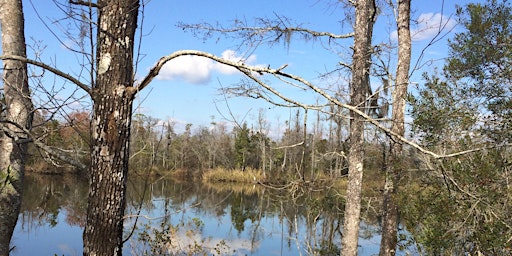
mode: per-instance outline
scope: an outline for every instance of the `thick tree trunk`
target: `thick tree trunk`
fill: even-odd
[[[364,139],[364,122],[363,118],[351,111],[350,130],[350,147],[348,157],[348,162],[349,168],[344,221],[341,255],[347,256],[352,255],[357,255],[358,249],[358,237],[360,220],[361,198],[361,194],[363,174],[363,161],[364,153],[363,149]],[[354,46],[352,70],[351,93],[351,105],[355,106],[364,107],[366,98],[366,91],[369,85],[369,72],[371,60],[371,43],[374,20],[376,13],[375,4],[374,0],[361,0],[356,2],[356,21],[354,31]]]
[[[410,4],[411,0],[398,0],[398,15],[397,19],[398,35],[398,61],[396,75],[396,86],[393,91],[392,124],[391,130],[396,134],[404,136],[404,116],[407,90],[409,82],[409,70],[411,58],[410,14]],[[396,255],[398,223],[398,206],[396,196],[400,175],[403,170],[402,157],[402,142],[391,137],[390,150],[390,154],[387,160],[386,167],[386,178],[383,196],[383,213],[382,234],[380,250],[380,255]]]
[[[29,93],[26,64],[22,61],[10,60],[3,60],[3,67],[4,73],[3,78],[4,100],[0,105],[0,119],[5,122],[1,122],[0,141],[0,255],[9,255],[10,241],[16,223],[20,208],[26,155],[27,151],[26,136],[20,127],[30,129],[32,121],[33,107]],[[2,44],[3,54],[26,57],[26,50],[24,32],[24,21],[21,0],[0,0],[0,19],[2,31]]]
[[[94,102],[92,126],[92,142],[89,193],[86,225],[83,236],[84,246],[84,255],[122,255],[123,219],[126,201],[126,185],[128,169],[129,145],[132,106],[134,94],[133,87],[133,44],[139,6],[138,0],[119,0],[111,1],[105,0],[96,2],[99,7],[97,45],[97,75],[96,84],[93,88],[92,97]]]

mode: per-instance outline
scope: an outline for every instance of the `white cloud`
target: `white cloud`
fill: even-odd
[[[182,79],[190,83],[195,83],[199,84],[208,82],[211,77],[211,72],[214,65],[213,65],[212,61],[206,58],[193,56],[181,56],[177,58],[170,61],[163,66],[157,78],[163,80]]]
[[[181,79],[190,83],[199,84],[203,84],[210,81],[212,72],[217,72],[228,75],[234,74],[238,72],[236,69],[216,62],[207,58],[195,56],[181,56],[172,60],[165,64],[156,79],[165,80]],[[256,55],[250,55],[247,59],[237,55],[235,51],[231,50],[225,50],[221,56],[222,58],[237,62],[243,62],[247,64],[253,64],[256,60]]]
[[[430,39],[436,35],[441,30],[446,32],[453,28],[457,24],[455,20],[439,13],[425,13],[420,15],[416,21],[416,24],[411,24],[411,36],[413,41],[421,41],[426,39]],[[397,40],[397,32],[396,30],[391,33],[391,37],[393,40]]]
[[[233,239],[224,239],[213,237],[204,237],[199,232],[192,230],[193,231],[181,232],[176,232],[171,235],[172,243],[166,244],[167,250],[171,255],[185,253],[190,254],[199,249],[203,252],[214,255],[216,254],[223,255],[248,255],[245,253],[256,250],[260,246],[258,242],[254,243],[248,239],[237,238]]]

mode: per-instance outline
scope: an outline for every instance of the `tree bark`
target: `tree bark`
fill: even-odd
[[[404,118],[407,90],[409,82],[409,72],[411,57],[410,15],[410,4],[411,0],[398,0],[398,15],[397,19],[398,37],[398,60],[396,74],[396,85],[392,94],[393,101],[392,112],[392,124],[391,131],[401,136],[404,136]],[[380,249],[380,255],[395,255],[396,253],[399,211],[396,196],[401,173],[403,171],[402,156],[402,152],[403,146],[402,141],[390,137],[390,153],[386,165],[386,178],[383,195],[383,214],[382,233]]]
[[[33,108],[28,86],[27,65],[23,61],[15,60],[3,60],[3,80],[4,98],[0,108],[0,118],[4,121],[0,125],[1,129],[0,134],[0,255],[9,255],[10,241],[19,215],[26,157],[27,152],[26,135],[22,129],[30,129],[32,124]],[[4,55],[13,55],[26,57],[26,49],[24,33],[24,20],[21,0],[0,0],[0,20],[2,31],[2,47]]]
[[[361,198],[361,194],[363,174],[363,161],[364,153],[363,149],[364,139],[364,119],[352,110],[350,113],[350,147],[348,157],[348,162],[349,168],[345,210],[341,255],[347,256],[352,255],[357,255],[358,249],[358,237],[360,220]],[[366,91],[369,85],[369,73],[371,62],[371,44],[374,20],[376,13],[376,9],[374,0],[361,0],[355,2],[355,12],[356,18],[354,32],[354,45],[353,56],[351,90],[351,105],[363,108],[365,104],[366,96]]]
[[[93,108],[91,160],[87,219],[83,237],[84,245],[84,255],[121,255],[123,241],[123,219],[126,201],[126,186],[128,167],[131,116],[133,99],[135,93],[133,87],[133,58],[134,36],[137,23],[139,4],[138,0],[118,0],[112,1],[104,0],[98,1],[97,66],[96,84],[92,89]]]

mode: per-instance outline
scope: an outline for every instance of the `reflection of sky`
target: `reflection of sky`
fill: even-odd
[[[27,255],[82,255],[82,233],[83,231],[81,227],[69,225],[66,221],[67,210],[61,210],[58,215],[56,220],[58,224],[52,227],[47,223],[41,223],[41,225],[34,225],[30,219],[26,220],[24,224],[21,220],[22,216],[21,214],[14,232],[13,238],[11,243],[17,248],[10,254],[14,256],[18,255],[22,256]],[[35,220],[37,217],[33,216]]]
[[[185,233],[190,230],[190,226],[182,226],[175,237],[175,242],[179,242],[182,248],[192,244],[196,241],[205,247],[205,251],[213,253],[219,242],[224,241],[229,248],[227,255],[309,255],[308,246],[314,247],[319,245],[322,235],[321,231],[323,218],[319,219],[316,224],[316,230],[307,230],[306,221],[303,216],[281,216],[277,213],[263,210],[261,221],[253,223],[250,219],[245,220],[243,231],[236,230],[231,219],[229,206],[219,211],[205,205],[194,207],[199,197],[193,197],[179,207],[171,202],[167,204],[169,217],[167,220],[174,226],[185,223],[191,223],[194,218],[198,219],[204,224],[200,232]],[[12,241],[16,248],[12,255],[82,255],[82,227],[69,225],[66,221],[67,210],[61,209],[56,219],[57,224],[51,227],[45,218],[41,220],[35,216],[26,216],[23,220],[21,215]],[[377,255],[379,250],[380,236],[378,232],[378,227],[362,222],[359,244],[359,255]],[[138,228],[143,227],[147,223],[158,230],[165,214],[165,201],[154,198],[150,206],[141,211],[141,215],[148,217],[139,219]],[[125,244],[123,251],[124,255],[131,255],[134,250],[134,246],[140,245],[137,234],[133,234],[132,239]],[[128,218],[125,223],[125,230],[128,231],[134,224],[134,218]],[[332,241],[339,247],[342,239],[337,234]],[[133,208],[127,210],[128,214],[135,212]],[[401,251],[398,255],[404,255]]]
[[[229,247],[229,252],[222,255],[310,255],[307,250],[309,246],[315,246],[315,239],[310,237],[303,217],[297,217],[298,225],[290,225],[289,220],[273,213],[265,212],[259,223],[254,223],[248,218],[244,223],[244,230],[240,232],[235,229],[232,223],[229,207],[223,210],[224,214],[217,216],[213,216],[211,211],[207,211],[197,208],[189,208],[171,215],[170,220],[173,225],[190,222],[194,218],[200,219],[204,224],[201,234],[196,233],[187,235],[182,231],[174,237],[174,242],[184,249],[196,241],[204,246],[206,251],[215,252],[210,249],[215,247],[223,239]],[[359,239],[359,255],[376,255],[379,251],[380,237],[377,233],[378,227],[361,222],[361,231],[368,231]],[[153,200],[154,208],[148,211],[142,211],[142,215],[155,217],[164,215],[164,200]],[[317,224],[316,241],[320,242],[322,236],[321,231],[322,220],[318,220]],[[142,221],[148,223],[153,227],[159,229],[161,219],[147,221],[143,219]],[[197,199],[193,198],[185,203],[185,205],[194,205]],[[337,235],[334,240],[338,247],[341,242],[341,238]],[[294,216],[288,216],[292,221]]]

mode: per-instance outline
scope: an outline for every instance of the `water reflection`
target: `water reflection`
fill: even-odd
[[[253,255],[339,255],[342,227],[343,200],[340,194],[333,190],[314,192],[306,187],[294,188],[272,189],[258,185],[232,186],[204,184],[200,182],[181,182],[163,178],[151,182],[143,177],[132,177],[129,182],[125,229],[126,242],[124,248],[124,255],[178,255],[190,253],[194,254]],[[82,255],[82,241],[81,237],[85,221],[87,186],[86,181],[72,176],[41,176],[27,175],[21,214],[14,234],[13,243],[16,247],[13,255]],[[378,244],[380,237],[376,236],[377,229],[372,220],[368,219],[362,226],[360,255],[369,255],[378,253]]]
[[[82,255],[82,241],[81,236],[85,222],[85,218],[87,203],[85,199],[87,192],[87,182],[76,176],[56,176],[34,175],[26,175],[21,209],[16,228],[13,235],[12,244],[16,247],[11,255],[54,255],[55,253],[59,255]]]

